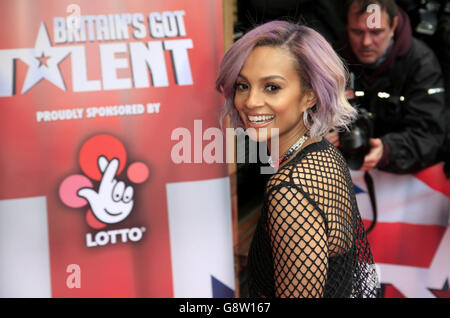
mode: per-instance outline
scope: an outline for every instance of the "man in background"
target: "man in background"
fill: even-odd
[[[347,38],[342,54],[347,61],[351,76],[351,90],[359,96],[357,107],[362,107],[374,114],[374,134],[370,140],[370,152],[365,156],[361,170],[368,171],[375,168],[395,173],[414,173],[438,162],[438,153],[443,144],[446,131],[444,116],[445,105],[444,98],[444,86],[440,65],[432,51],[422,42],[412,36],[409,19],[405,12],[398,8],[394,0],[349,0],[348,4],[347,17]],[[337,133],[331,133],[328,139],[338,146]]]

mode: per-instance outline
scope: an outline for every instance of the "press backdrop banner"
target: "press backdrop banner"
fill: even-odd
[[[221,1],[202,0],[126,1],[3,0],[0,4],[0,116],[0,297],[217,297],[234,295],[234,278],[229,181],[225,164],[204,162],[201,150],[209,142],[202,134],[208,127],[219,127],[216,112],[223,102],[213,88],[223,50]],[[183,144],[193,148],[175,148],[183,136]],[[185,159],[184,163],[174,162],[174,154]]]
[[[385,297],[390,298],[450,298],[449,284],[450,280],[450,180],[446,179],[441,164],[437,164],[416,174],[402,175],[397,175],[376,170],[370,171],[374,184],[377,207],[377,221],[373,231],[369,233],[369,239],[380,278]],[[355,186],[359,208],[367,228],[373,222],[374,218],[369,196],[362,172],[352,172],[352,176]]]

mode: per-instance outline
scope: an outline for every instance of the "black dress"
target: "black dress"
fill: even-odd
[[[319,142],[311,144],[300,151],[293,159],[271,176],[266,185],[263,208],[250,248],[248,265],[249,281],[249,293],[251,297],[379,297],[378,279],[366,234],[358,209],[352,182],[346,163],[340,152],[324,138]]]

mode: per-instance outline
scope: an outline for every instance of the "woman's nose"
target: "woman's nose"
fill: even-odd
[[[246,107],[250,109],[252,108],[256,108],[264,105],[263,94],[254,89],[253,89],[251,90],[250,91],[248,97],[246,101]]]

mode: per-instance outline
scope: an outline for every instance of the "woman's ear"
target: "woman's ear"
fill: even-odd
[[[317,101],[316,95],[312,89],[309,89],[306,93],[306,107],[307,109],[311,108],[316,105]]]

